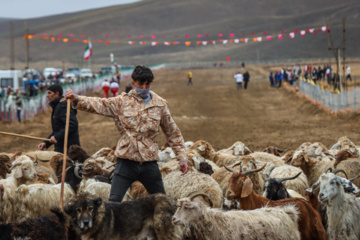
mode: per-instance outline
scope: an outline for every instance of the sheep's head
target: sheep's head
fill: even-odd
[[[324,204],[328,204],[340,193],[344,191],[341,185],[340,179],[334,174],[332,173],[325,173],[321,175],[319,179],[320,189],[318,196],[318,200],[322,203]]]
[[[288,198],[290,197],[288,192],[286,188],[282,182],[287,180],[291,180],[297,178],[301,173],[300,171],[296,176],[292,177],[282,178],[269,178],[265,181],[263,189],[263,196],[271,200],[278,200]]]
[[[248,148],[248,146],[247,148],[245,144],[239,141],[234,144],[233,155],[238,156],[242,156],[247,155],[251,153],[253,152]]]
[[[249,170],[245,172],[237,172],[236,170],[228,168],[229,167],[224,166],[227,170],[233,173],[229,180],[229,184],[228,189],[226,194],[226,198],[229,200],[234,199],[245,198],[249,196],[253,190],[253,183],[247,175],[251,174],[252,173],[258,172],[265,168],[266,164],[264,164],[261,168],[257,169]],[[241,170],[241,166],[240,164],[240,168]]]
[[[306,153],[297,151],[293,156],[292,160],[291,161],[291,165],[296,167],[300,167],[304,172],[307,170],[307,166],[308,167],[310,162],[312,162],[312,161]]]
[[[291,164],[292,159],[295,152],[296,151],[293,150],[289,151],[283,156],[284,160],[285,163],[287,164]]]
[[[20,179],[23,181],[34,181],[37,177],[36,171],[35,170],[33,161],[27,156],[23,155],[19,157],[14,161],[10,170],[12,170],[12,176],[16,178],[16,179]]]
[[[83,177],[85,178],[89,178],[96,175],[102,175],[103,173],[103,172],[102,168],[98,165],[96,160],[92,159],[88,159],[84,164],[81,172]]]
[[[286,150],[281,150],[273,146],[270,146],[266,148],[262,151],[264,152],[275,155],[276,156],[281,156],[281,154]]]
[[[196,142],[186,151],[194,151],[194,150],[200,154],[200,155],[206,159],[211,159],[211,157],[210,155],[215,153],[215,151],[212,146],[208,142],[201,140],[200,140]]]
[[[50,163],[51,166],[54,170],[58,178],[61,179],[61,177],[63,166],[63,161],[64,155],[62,154],[57,154],[51,158]],[[71,159],[67,157],[66,160],[66,164],[65,168],[67,169],[73,165],[74,165],[74,163]]]
[[[304,151],[310,156],[315,156],[313,157],[321,155],[323,153],[327,153],[328,151],[326,147],[321,143],[320,142],[316,142],[307,147]]]
[[[172,223],[175,225],[181,224],[186,225],[196,224],[200,222],[200,217],[202,214],[202,208],[204,208],[208,206],[199,201],[195,201],[194,199],[199,196],[201,196],[207,198],[211,201],[208,195],[207,195],[203,193],[199,193],[194,195],[190,197],[188,197],[178,200],[177,205],[178,208],[172,218]]]
[[[336,159],[334,165],[335,168],[340,162],[349,158],[356,157],[350,152],[352,151],[346,150],[341,150],[341,152],[340,150],[336,156]]]
[[[313,184],[311,188],[305,191],[311,192],[318,186],[320,186],[320,191],[318,197],[319,201],[325,204],[330,204],[331,201],[339,195],[343,195],[344,192],[349,193],[356,195],[360,192],[356,185],[351,182],[355,180],[360,177],[360,175],[348,180],[346,172],[342,169],[336,169],[332,172],[332,168],[328,168],[319,178],[317,182]],[[345,175],[346,179],[336,175],[336,174],[341,172]],[[330,170],[330,173],[327,172]]]
[[[256,162],[255,158],[254,158],[250,156],[242,156],[240,162],[237,163],[233,165],[233,168],[240,165],[240,171],[243,172],[250,170],[257,169],[257,167],[255,163]]]
[[[300,151],[304,151],[307,147],[311,145],[311,143],[309,142],[305,142],[303,143],[295,150]]]

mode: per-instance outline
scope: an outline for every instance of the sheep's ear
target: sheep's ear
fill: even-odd
[[[253,185],[252,181],[248,178],[244,181],[242,190],[241,194],[241,198],[243,198],[248,197],[251,193],[253,189]]]
[[[205,145],[202,145],[197,148],[201,151],[205,151],[206,148]]]
[[[23,173],[22,172],[22,168],[21,167],[17,167],[14,173],[14,177],[17,179],[22,177]]]
[[[53,178],[51,177],[48,178],[48,179],[51,184],[55,185],[56,184]]]
[[[102,199],[101,198],[97,198],[93,200],[95,205],[98,206],[100,206],[102,203]]]
[[[315,151],[315,155],[321,155],[321,154],[323,150],[321,147],[318,147]]]
[[[309,156],[308,158],[307,154],[305,154],[303,155],[305,162],[309,162]]]

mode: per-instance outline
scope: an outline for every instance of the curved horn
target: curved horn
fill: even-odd
[[[233,168],[240,165],[241,164],[241,160],[237,162],[231,167]]]
[[[209,196],[207,194],[203,193],[199,193],[197,194],[196,194],[190,197],[190,201],[191,201],[195,198],[199,196],[201,196],[206,197],[209,201],[211,209],[213,207],[213,203]]]
[[[229,168],[228,167],[224,165],[225,169],[233,173],[238,173],[236,170]]]
[[[11,166],[10,164],[4,163],[6,172],[9,173],[11,173],[11,168],[10,170]]]
[[[261,168],[257,169],[249,170],[245,172],[241,173],[245,176],[248,175],[252,173],[261,171],[263,168],[264,170],[264,168],[267,164],[266,162]]]
[[[337,175],[336,174],[339,172],[345,173],[343,174],[347,177],[345,178],[348,179],[348,177],[346,173],[343,169],[336,169],[333,171],[333,174]]]
[[[296,176],[284,178],[275,178],[275,180],[279,183],[280,183],[286,180],[291,180],[296,178],[303,172],[299,172]]]
[[[351,182],[355,180],[360,177],[360,175],[357,175],[359,176],[349,179],[350,183]]]
[[[10,171],[16,167],[21,165],[21,162],[17,163],[13,165],[12,166],[9,170],[10,170]]]
[[[330,172],[332,172],[332,168],[330,167],[326,169],[324,173],[326,174],[330,169]]]

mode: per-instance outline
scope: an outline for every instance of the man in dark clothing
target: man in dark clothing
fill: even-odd
[[[248,71],[246,71],[243,76],[244,80],[243,78],[244,82],[244,88],[246,91],[248,83],[250,79],[250,75],[249,75]]]
[[[55,84],[48,87],[46,98],[49,100],[49,104],[53,109],[51,117],[52,129],[53,131],[48,138],[50,138],[50,141],[46,141],[38,145],[39,150],[43,150],[55,143],[55,147],[54,151],[58,152],[63,153],[64,149],[64,141],[66,120],[67,102],[60,102],[61,98],[62,98],[63,90],[61,86],[57,84]],[[76,117],[77,111],[76,109],[70,108],[70,119],[69,123],[68,144],[68,149],[72,144],[80,145],[78,129],[78,122]]]

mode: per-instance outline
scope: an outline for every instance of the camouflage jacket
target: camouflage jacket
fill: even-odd
[[[139,162],[159,160],[158,153],[158,146],[155,139],[159,132],[159,127],[161,127],[166,136],[167,141],[175,153],[178,160],[186,159],[184,140],[179,129],[171,116],[166,100],[151,91],[152,100],[145,105],[143,99],[137,94],[135,90],[131,90],[128,94],[124,92],[117,97],[109,98],[102,98],[79,96],[76,107],[77,109],[114,118],[115,124],[120,135],[116,148],[115,155],[120,158],[128,159]]]

